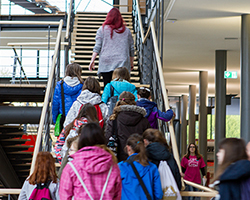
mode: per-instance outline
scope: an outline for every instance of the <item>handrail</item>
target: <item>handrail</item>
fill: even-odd
[[[165,107],[165,109],[167,108],[169,109],[168,95],[166,89],[163,73],[159,50],[157,42],[157,38],[155,30],[154,22],[152,21],[151,20],[150,25],[146,34],[146,36],[144,36],[144,32],[142,29],[142,24],[141,17],[142,16],[137,16],[139,20],[138,21],[140,30],[142,44],[144,44],[145,43],[147,38],[150,34],[151,31],[152,36],[153,44],[156,60],[158,72],[159,79],[162,90],[161,90]],[[168,128],[170,133],[171,142],[172,146],[173,154],[178,166],[180,172],[182,171],[181,168],[179,155],[173,126],[173,120],[169,121],[171,122],[165,122],[169,124]],[[217,191],[201,185],[184,180],[186,184],[187,184],[192,186],[203,190],[206,191],[208,196],[217,196],[215,195],[219,193]],[[138,15],[140,14],[138,0],[135,0],[136,4],[137,14]],[[192,193],[183,193],[183,195],[187,195],[189,194],[193,196],[197,196],[197,194],[193,194],[194,192]],[[184,183],[182,179],[182,184],[184,187]]]
[[[21,190],[22,189],[18,189],[16,188],[17,189],[13,188],[9,189],[10,188],[1,188],[0,191],[0,195],[13,194],[20,194]]]
[[[51,88],[52,82],[54,78],[55,69],[57,61],[58,50],[60,46],[61,35],[62,31],[63,24],[63,20],[60,20],[60,23],[58,29],[57,38],[55,48],[55,52],[53,58],[52,65],[48,82],[47,87],[45,94],[44,103],[40,120],[39,125],[35,147],[32,159],[31,169],[30,170],[30,174],[32,174],[34,170],[36,159],[40,147],[42,136],[42,132],[43,130],[46,112],[49,106],[49,99],[51,91]]]
[[[138,0],[136,0],[136,3],[137,13],[139,21],[138,21],[140,29],[141,37],[142,41],[144,41],[144,33],[142,23],[141,15],[140,11],[139,4]]]
[[[47,21],[1,21],[0,19],[0,24],[9,24],[7,25],[12,24],[22,24],[27,25],[25,24],[30,25],[59,25],[59,22]]]
[[[70,3],[68,15],[67,19],[66,32],[65,39],[67,40],[69,36],[70,21],[71,19],[72,8],[72,4],[73,0],[71,0]]]

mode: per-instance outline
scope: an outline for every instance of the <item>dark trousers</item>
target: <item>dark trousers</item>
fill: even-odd
[[[112,79],[112,77],[113,71],[109,72],[102,72],[101,74],[103,78],[104,84],[104,88],[106,85],[106,84],[110,83]]]

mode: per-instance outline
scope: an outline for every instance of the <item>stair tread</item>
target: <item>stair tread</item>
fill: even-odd
[[[30,139],[18,139],[12,138],[14,139],[1,139],[2,142],[14,141],[12,142],[17,141],[24,141],[22,142],[30,141]]]
[[[94,18],[86,17],[77,17],[76,15],[75,21],[84,20],[89,21],[93,21],[91,20],[96,21],[103,21],[104,22],[106,18],[96,18],[92,17]],[[128,22],[132,21],[132,17],[131,19],[128,18],[124,20],[125,22],[130,21]]]
[[[0,132],[0,136],[3,135],[11,135],[9,136],[14,135],[25,135],[25,133],[23,132],[9,132],[11,133],[5,132],[7,133]]]
[[[35,146],[33,145],[8,145],[3,147],[7,148],[30,148]]]
[[[32,155],[34,153],[32,152],[26,152],[20,151],[16,151],[14,152],[8,152],[8,154],[28,154]]]

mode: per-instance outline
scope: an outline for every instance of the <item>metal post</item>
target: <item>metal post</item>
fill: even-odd
[[[177,102],[176,103],[176,119],[177,119],[180,121],[176,124],[175,129],[176,141],[178,149],[179,155],[181,151],[179,150],[181,150],[180,145],[181,144],[180,140],[181,136],[180,138],[180,132],[181,126],[180,124],[181,120],[180,115],[181,111],[180,106],[181,108],[180,104],[181,106],[181,97],[179,97],[179,101]]]
[[[181,110],[181,157],[183,157],[186,152],[187,144],[187,118],[186,120],[187,112],[188,100],[188,96],[186,95],[182,95]]]
[[[10,84],[15,84],[16,71],[17,63],[17,55],[15,51],[14,55],[14,59],[13,70],[12,79],[12,83]]]
[[[188,143],[194,143],[195,141],[195,124],[196,120],[195,113],[196,97],[196,85],[189,85],[189,138]]]
[[[156,31],[157,29],[157,35],[158,45],[159,48],[160,44],[159,46],[160,42],[160,0],[157,0],[156,3],[157,3],[157,7],[155,8],[158,10],[157,14],[159,15],[155,16],[159,19],[157,20],[158,22],[157,27]]]
[[[160,1],[162,2],[161,9],[162,7],[161,16],[161,61],[163,67],[163,38],[164,24],[164,19],[163,21],[164,13],[164,1]]]
[[[20,79],[19,80],[21,85],[22,79],[22,66],[21,64],[20,66]],[[22,46],[20,46],[20,61],[22,65],[22,47]]]
[[[241,90],[240,105],[240,122],[241,126],[240,130],[241,136],[246,142],[250,141],[250,133],[249,135],[250,125],[249,121],[250,117],[250,111],[249,113],[250,107],[250,46],[249,48],[250,42],[250,16],[249,14],[246,14],[242,15],[241,36],[241,82],[240,86]]]
[[[225,138],[226,130],[226,79],[224,79],[224,71],[226,71],[227,65],[227,51],[225,50],[216,50],[215,53],[215,150],[214,148],[215,155],[219,151],[218,147],[219,141],[223,138]],[[214,161],[215,166],[217,166],[217,158],[216,155]]]
[[[58,50],[57,65],[57,75],[56,78],[58,82],[60,79],[60,58],[61,44],[61,40],[60,38]]]
[[[203,156],[205,163],[207,162],[207,97],[208,79],[208,72],[204,71],[200,71],[199,74],[199,143],[198,141],[199,147],[199,151]]]
[[[40,50],[37,50],[37,66],[36,73],[36,77],[39,78],[39,72],[40,58]]]
[[[47,66],[47,79],[49,76],[49,71],[50,57],[50,24],[48,27],[48,58],[47,63],[48,61]]]

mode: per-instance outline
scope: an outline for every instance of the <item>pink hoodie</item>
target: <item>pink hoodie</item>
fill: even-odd
[[[107,177],[109,170],[112,164],[113,167],[108,183],[106,190],[103,197],[103,200],[109,200],[113,199],[116,200],[121,199],[121,184],[120,171],[117,164],[113,162],[111,154],[99,147],[92,146],[90,147],[85,147],[81,149],[77,152],[71,156],[74,160],[72,162],[83,180],[93,199],[100,199],[101,193]],[[61,176],[59,192],[60,198],[62,200],[71,200],[74,195],[74,200],[90,199],[88,196],[73,170],[69,164],[67,164],[64,169]]]

